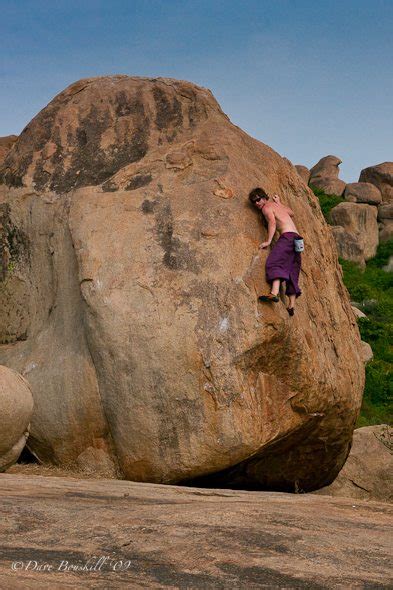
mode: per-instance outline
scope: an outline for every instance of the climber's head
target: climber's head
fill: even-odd
[[[249,200],[259,209],[260,209],[268,202],[269,198],[269,197],[263,189],[259,187],[257,187],[252,190],[249,194]]]

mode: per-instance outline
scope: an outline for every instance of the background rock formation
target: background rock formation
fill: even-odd
[[[312,489],[332,482],[349,452],[353,427],[360,407],[364,380],[359,333],[341,277],[335,246],[314,196],[289,162],[230,123],[209,91],[183,81],[113,76],[78,81],[60,94],[28,124],[8,154],[0,171],[0,200],[4,245],[10,254],[1,285],[0,359],[29,377],[35,400],[29,447],[44,462],[64,463],[104,457],[128,479],[174,483],[234,467],[254,485],[279,489]],[[259,185],[282,196],[295,212],[296,222],[307,243],[301,282],[304,293],[295,318],[289,318],[282,302],[273,308],[258,303],[257,296],[264,287],[264,264],[267,253],[257,249],[263,237],[262,220],[246,199],[250,189]]]
[[[353,444],[347,462],[334,482],[328,487],[322,489],[317,493],[335,496],[341,496],[369,500],[392,502],[393,498],[393,431],[387,424],[359,428],[354,431]]]
[[[33,410],[33,398],[27,381],[20,375],[13,370],[4,366],[0,366],[0,472],[4,471],[18,460],[27,440],[29,431],[29,425]]]
[[[319,189],[321,189],[328,195],[334,195],[341,196],[345,189],[346,183],[338,178],[339,174],[339,165],[343,161],[339,158],[333,155],[329,155],[322,158],[312,167],[310,171],[309,184]]]
[[[366,168],[362,170],[359,178],[359,182],[365,182],[373,184],[380,190],[383,202],[393,202],[393,162],[385,162],[380,164]]]
[[[340,257],[358,262],[364,265],[365,261],[375,256],[378,244],[377,208],[370,205],[345,202],[338,205],[331,210],[330,216],[337,245],[338,253]]]

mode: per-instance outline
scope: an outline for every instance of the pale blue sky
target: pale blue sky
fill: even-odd
[[[0,0],[0,85],[0,136],[20,132],[33,116],[66,86],[80,78],[117,73],[147,76],[165,76],[189,80],[210,88],[232,121],[295,163],[311,166],[322,156],[333,153],[343,159],[341,177],[348,182],[357,180],[361,169],[366,166],[393,159],[393,0],[387,0],[177,0],[44,0]]]

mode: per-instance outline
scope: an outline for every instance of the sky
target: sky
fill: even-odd
[[[290,160],[311,167],[323,156],[333,154],[343,159],[340,177],[347,182],[357,182],[361,168],[393,159],[393,0],[69,0],[0,0],[0,136],[16,134],[59,92],[78,79],[94,76],[120,74],[169,77],[192,81],[211,90],[223,109],[234,123]]]

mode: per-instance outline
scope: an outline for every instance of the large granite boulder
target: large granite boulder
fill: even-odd
[[[176,482],[236,467],[258,486],[282,489],[313,489],[331,482],[346,459],[361,401],[364,379],[359,333],[343,283],[334,243],[316,198],[301,180],[292,165],[267,146],[232,125],[208,90],[177,80],[114,76],[81,80],[58,95],[27,125],[1,167],[0,205],[11,260],[1,286],[0,340],[0,359],[29,377],[36,401],[28,445],[42,461],[62,464],[92,455],[97,465],[106,455],[127,479],[157,482]],[[291,206],[307,247],[301,281],[303,290],[296,316],[290,319],[282,302],[273,307],[258,302],[258,294],[267,287],[263,269],[268,252],[258,249],[264,232],[260,214],[248,204],[248,191],[259,184]]]
[[[333,225],[343,228],[339,230],[333,228],[334,235],[336,240],[339,256],[345,259],[361,263],[375,256],[378,244],[378,235],[377,208],[370,205],[346,202],[342,202],[330,211],[330,218]]]
[[[340,196],[343,194],[346,187],[346,183],[338,178],[339,174],[339,166],[342,162],[341,158],[331,155],[322,158],[310,169],[309,184],[314,187],[323,190],[328,195],[335,195]]]
[[[25,379],[15,371],[5,366],[0,366],[0,472],[4,471],[17,461],[26,443],[29,432],[29,426],[33,410],[33,398],[29,385]]]
[[[359,182],[357,183],[351,183],[347,184],[343,195],[346,200],[350,202],[361,203],[369,204],[378,206],[381,202],[382,198],[379,189],[371,183]]]
[[[380,191],[384,202],[393,202],[393,162],[385,162],[377,165],[368,167],[362,170],[359,178],[359,182],[366,182],[375,185]]]
[[[393,502],[393,429],[385,424],[360,428],[355,430],[350,454],[343,468],[334,482],[329,486],[320,490],[318,494],[349,497],[360,499]]]

